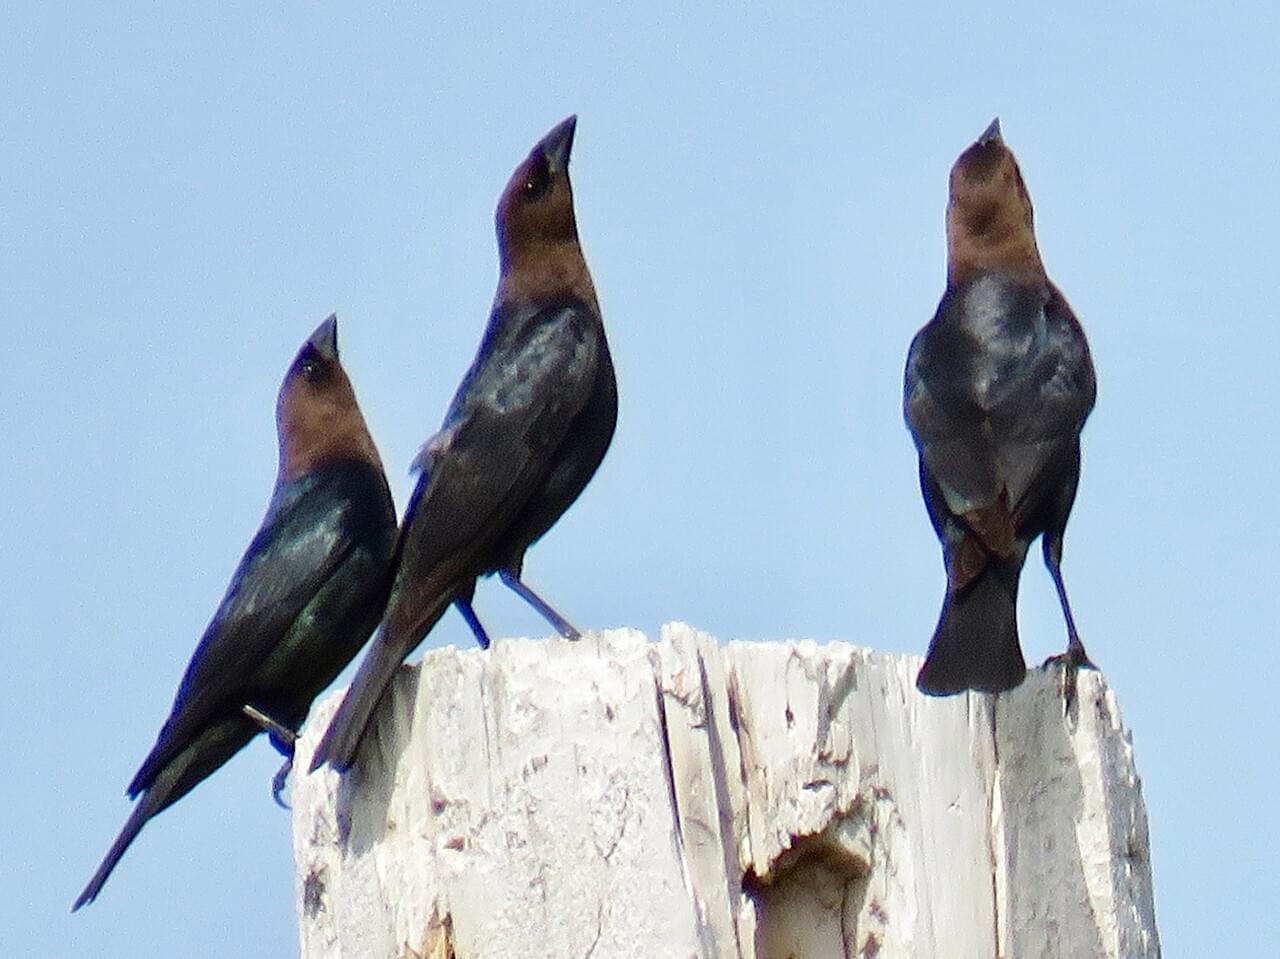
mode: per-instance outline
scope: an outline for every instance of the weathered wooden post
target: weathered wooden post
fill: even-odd
[[[756,959],[1158,958],[1146,816],[1128,734],[1100,674],[1081,674],[1078,710],[1064,718],[1056,673],[1036,671],[1012,694],[928,699],[913,688],[918,661],[839,644],[718,642],[688,627],[672,623],[655,644],[629,629],[592,634],[575,644],[556,639],[499,641],[489,653],[441,648],[399,675],[358,765],[344,778],[327,769],[296,780],[293,798],[300,931],[303,959],[537,959]],[[296,768],[303,769],[337,698],[316,707],[300,745]]]

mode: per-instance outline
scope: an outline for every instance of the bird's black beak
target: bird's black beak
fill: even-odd
[[[307,340],[307,344],[313,348],[323,357],[329,360],[338,360],[337,331],[337,319],[336,314],[330,314],[315,330]]]
[[[571,115],[548,133],[539,143],[539,147],[547,160],[551,174],[563,172],[568,164],[576,127],[577,115]]]
[[[990,143],[1003,144],[1001,127],[999,118],[995,117],[976,142],[980,145],[986,145]]]

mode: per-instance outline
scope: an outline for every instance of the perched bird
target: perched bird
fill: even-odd
[[[1004,143],[997,119],[958,159],[951,171],[947,220],[948,284],[934,318],[914,337],[907,360],[904,393],[905,416],[919,452],[921,485],[929,515],[943,548],[948,585],[941,615],[916,685],[927,694],[944,695],[968,689],[998,692],[1018,686],[1026,671],[1017,633],[1016,604],[1019,579],[1030,542],[1043,533],[1043,557],[1057,590],[1068,631],[1068,703],[1074,694],[1075,669],[1090,665],[1072,616],[1060,570],[1064,531],[1076,493],[1080,467],[1080,432],[1095,402],[1095,376],[1085,336],[1065,298],[1047,276],[1036,245],[1031,201],[1014,156]]]
[[[395,670],[454,603],[484,648],[489,641],[471,606],[477,577],[496,573],[567,638],[578,639],[578,632],[520,580],[524,554],[577,498],[600,464],[614,433],[617,410],[615,377],[594,287],[578,241],[568,164],[577,118],[570,117],[552,130],[517,168],[498,203],[496,220],[501,275],[481,345],[446,414],[441,429],[424,445],[413,466],[421,473],[403,521],[398,566],[385,620],[312,760],[312,770],[327,762],[341,771],[350,767],[371,716]]]
[[[329,317],[305,342],[286,375],[278,397],[279,472],[265,519],[241,561],[182,678],[171,713],[126,792],[138,803],[97,871],[73,906],[75,910],[96,898],[109,875],[147,821],[187,794],[266,728],[276,746],[290,756],[293,738],[313,700],[356,655],[379,621],[389,592],[396,539],[396,514],[381,462],[338,356],[335,317]]]

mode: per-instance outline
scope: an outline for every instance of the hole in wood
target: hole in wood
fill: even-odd
[[[850,959],[855,956],[874,956],[879,947],[870,936],[859,945],[857,924],[867,896],[870,867],[865,858],[850,849],[843,823],[835,822],[820,834],[797,838],[791,848],[777,858],[764,879],[749,871],[743,879],[743,888],[755,902],[757,925],[755,949],[758,959]]]

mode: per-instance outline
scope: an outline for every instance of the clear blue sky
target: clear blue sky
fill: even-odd
[[[898,652],[924,652],[944,585],[899,407],[904,351],[942,293],[947,169],[997,113],[1033,192],[1043,258],[1085,323],[1099,371],[1099,404],[1085,432],[1084,477],[1066,544],[1065,577],[1088,649],[1115,688],[1133,733],[1151,819],[1158,919],[1168,956],[1263,955],[1280,952],[1276,868],[1276,622],[1277,331],[1276,8],[1266,3],[1201,12],[1162,5],[962,8],[863,13],[855,3],[779,9],[513,5],[462,15],[401,3],[393,13],[338,12],[323,4],[203,3],[116,9],[46,3],[8,10],[0,35],[0,294],[6,354],[0,420],[9,453],[0,467],[0,736],[7,762],[0,793],[7,819],[0,861],[0,952],[9,957],[282,956],[296,952],[289,820],[267,796],[277,758],[262,740],[144,831],[97,903],[72,918],[66,910],[129,812],[121,791],[153,740],[187,660],[264,508],[275,470],[274,391],[300,340],[336,309],[343,354],[403,508],[411,456],[436,425],[479,339],[496,276],[492,207],[510,171],[538,137],[571,111],[580,115],[573,165],[580,227],[618,365],[622,410],[613,450],[581,501],[527,560],[528,578],[582,627],[640,626],[681,618],[727,638],[846,640]],[[1031,661],[1061,651],[1066,636],[1047,576],[1035,561],[1024,579],[1022,642]],[[476,599],[495,635],[543,634],[546,626],[493,582]],[[428,645],[472,642],[451,613]]]

